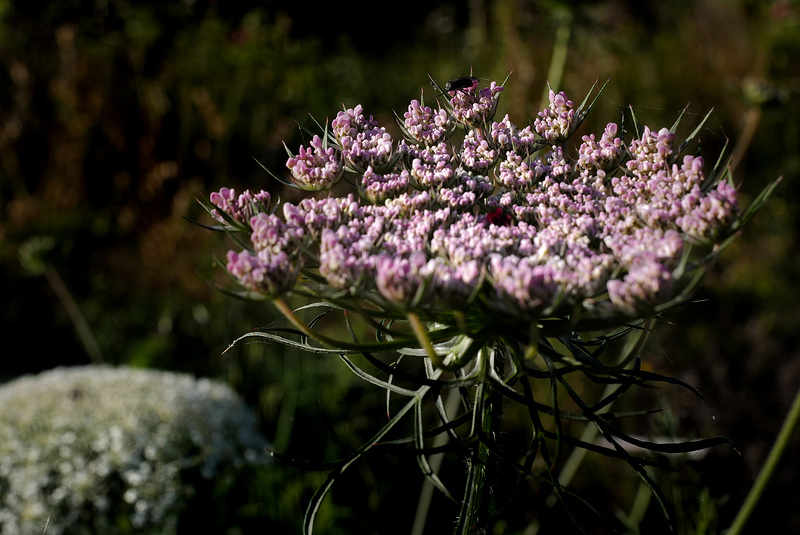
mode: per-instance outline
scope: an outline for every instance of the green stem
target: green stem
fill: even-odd
[[[640,524],[646,513],[652,498],[652,490],[643,482],[641,482],[636,493],[630,513],[628,515],[628,524],[633,528],[635,533],[639,533]]]
[[[337,346],[336,342],[329,338],[311,329],[295,315],[291,308],[280,298],[275,298],[272,302],[275,307],[281,312],[284,317],[290,321],[301,333],[310,338],[329,345]]]
[[[279,298],[272,299],[272,303],[291,324],[296,327],[301,334],[325,346],[346,352],[383,351],[407,347],[412,344],[415,338],[409,337],[405,339],[396,338],[392,340],[369,343],[359,342],[351,342],[334,339],[312,329],[301,320],[297,316],[283,299]],[[428,353],[433,350],[431,333],[426,330],[421,320],[414,314],[410,314],[409,320],[412,325],[416,339]],[[447,327],[433,331],[434,339],[438,341],[450,338],[459,332],[455,329]],[[223,353],[228,351],[242,340],[257,335],[257,331],[243,336],[233,342]],[[441,364],[442,357],[433,353],[435,357],[434,364]],[[423,341],[427,341],[427,346]]]
[[[408,312],[407,318],[414,334],[422,347],[433,364],[435,368],[439,369],[442,365],[442,357],[436,353],[425,326],[416,313]]]
[[[731,526],[725,533],[729,535],[737,535],[741,532],[764,491],[776,468],[781,457],[789,443],[793,433],[800,421],[800,389],[799,389],[776,440],[755,482]]]
[[[479,533],[478,529],[484,517],[486,501],[484,491],[487,478],[487,467],[489,459],[489,449],[482,441],[478,440],[470,460],[469,475],[462,512],[456,534],[461,535],[471,535],[475,533]],[[487,422],[491,422],[490,410],[485,406],[479,411],[482,413],[480,417],[482,429],[486,430]],[[485,385],[479,384],[476,395],[484,397]]]
[[[547,78],[549,86],[557,92],[563,77],[571,33],[572,15],[569,9],[557,10],[554,14],[558,24],[558,27],[556,31],[555,42],[550,62]],[[541,109],[547,108],[549,104],[549,92],[546,88],[544,92],[542,101],[540,105]]]
[[[433,484],[430,480],[426,478],[423,483],[412,529],[411,535],[423,535],[424,530],[433,495],[435,489]],[[448,392],[445,409],[445,413],[450,417],[457,413],[461,400],[459,393],[454,390]],[[438,453],[430,457],[430,466],[434,473],[438,473],[444,458],[444,453]],[[444,446],[448,442],[449,436],[447,433],[441,433],[434,439],[433,448]]]
[[[483,436],[493,436],[493,428],[500,421],[494,413],[492,405],[489,401],[491,390],[488,381],[490,360],[487,352],[493,349],[482,348],[480,358],[480,375],[476,389],[475,402],[473,409],[473,437],[477,439],[470,462],[469,474],[456,535],[473,535],[480,532],[478,528],[484,523],[489,503],[485,491],[490,453],[489,447],[481,440],[475,436],[479,427]]]
[[[43,273],[45,277],[64,308],[75,329],[79,339],[91,360],[96,364],[102,364],[104,361],[101,351],[89,325],[76,302],[72,296],[63,280],[53,266],[48,266]]]

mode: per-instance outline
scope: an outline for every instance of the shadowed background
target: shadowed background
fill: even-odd
[[[484,81],[509,79],[498,113],[523,126],[540,108],[548,79],[579,104],[594,82],[610,80],[587,122],[587,131],[599,132],[632,104],[639,119],[654,128],[669,126],[688,105],[684,126],[689,130],[714,108],[700,135],[702,152],[711,164],[726,144],[744,205],[777,176],[785,177],[775,196],[713,268],[695,303],[671,312],[643,356],[654,370],[689,381],[707,400],[681,394],[666,399],[682,436],[728,435],[739,449],[719,448],[687,467],[674,487],[687,510],[708,508],[713,533],[728,526],[764,460],[800,382],[797,235],[800,105],[800,7],[796,2],[714,1],[487,2],[412,1],[390,6],[381,16],[331,3],[310,7],[300,3],[262,2],[75,0],[68,2],[8,1],[0,3],[0,274],[5,282],[0,330],[4,344],[1,380],[58,366],[96,362],[181,371],[225,379],[256,411],[276,450],[321,461],[346,454],[372,434],[383,411],[382,393],[358,384],[338,362],[253,344],[221,354],[232,339],[275,318],[271,308],[236,301],[210,289],[206,281],[220,276],[211,259],[227,250],[219,238],[183,218],[204,218],[195,200],[224,186],[266,190],[290,199],[254,160],[279,173],[285,173],[283,140],[293,150],[304,141],[302,129],[359,103],[395,133],[393,110],[401,114],[422,89],[430,100],[429,74],[441,82],[472,72]],[[397,480],[415,460],[377,457],[343,481],[319,520],[335,524],[328,533],[408,532],[421,479]],[[278,466],[266,480],[243,530],[266,526],[297,532],[304,504],[324,475]],[[800,494],[796,489],[797,455],[786,456],[750,523],[776,522],[788,532],[800,531]],[[610,472],[606,481],[598,473],[575,483],[610,509],[629,507],[629,489]],[[454,513],[443,505],[431,513],[431,528],[449,529]],[[552,71],[554,49],[567,52],[563,72]]]

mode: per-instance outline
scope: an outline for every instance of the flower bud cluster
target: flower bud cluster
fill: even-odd
[[[245,224],[254,216],[258,213],[266,210],[270,205],[270,194],[263,190],[258,193],[254,194],[248,190],[237,196],[234,190],[229,188],[223,188],[218,192],[211,193],[210,202],[232,218],[234,221]],[[212,209],[210,213],[214,218],[223,223],[227,223],[224,218],[217,209]]]
[[[484,137],[480,130],[475,129],[468,132],[462,144],[461,151],[461,164],[463,168],[477,174],[487,174],[489,169],[493,167],[499,154],[497,148]]]
[[[534,122],[534,129],[546,142],[555,143],[565,140],[571,133],[571,128],[575,121],[575,115],[576,111],[573,102],[567,98],[564,92],[555,93],[551,88],[549,91],[549,100],[550,104],[548,108],[540,112]]]
[[[713,242],[725,236],[740,215],[735,189],[726,182],[708,185],[702,158],[677,155],[672,131],[644,129],[641,138],[625,143],[615,123],[608,124],[598,139],[592,134],[583,137],[575,155],[568,154],[566,140],[575,130],[577,118],[586,115],[562,92],[550,91],[550,106],[538,114],[532,126],[518,128],[507,115],[499,122],[492,121],[502,87],[493,82],[487,87],[452,91],[445,108],[433,109],[413,100],[400,122],[406,138],[397,144],[360,106],[340,112],[331,125],[339,154],[314,144],[319,166],[342,160],[357,174],[358,197],[311,199],[283,204],[283,219],[264,210],[250,218],[252,250],[229,253],[229,270],[245,287],[275,297],[292,288],[301,269],[316,270],[332,290],[358,296],[367,292],[390,308],[469,311],[472,305],[505,316],[530,318],[582,307],[585,314],[634,316],[646,313],[673,297],[680,288],[674,273],[688,243]],[[452,137],[454,124],[462,124],[467,131],[459,145]],[[237,219],[233,203],[214,203]],[[215,198],[231,199],[232,193],[223,189]]]
[[[363,108],[359,104],[356,108],[340,112],[332,122],[333,131],[341,149],[341,153],[351,168],[358,172],[364,172],[369,166],[381,173],[389,166],[393,156],[393,142],[390,135],[384,127],[379,127],[377,123],[372,116],[366,117],[363,113]]]
[[[363,172],[362,181],[362,187],[364,192],[364,196],[371,202],[377,204],[382,204],[387,200],[393,198],[407,190],[409,185],[411,175],[408,170],[403,170],[399,172],[380,175],[374,172],[371,165]]]
[[[594,134],[585,135],[582,139],[583,142],[579,148],[579,155],[577,164],[581,169],[601,171],[604,172],[613,169],[623,154],[624,149],[622,141],[617,135],[618,129],[616,124],[610,123],[606,128],[599,142],[596,139]]]
[[[499,94],[505,89],[495,82],[491,82],[489,87],[483,88],[477,91],[473,90],[459,91],[455,92],[450,102],[452,109],[453,118],[458,122],[470,128],[480,128],[491,121],[495,113],[499,99]]]
[[[447,112],[443,109],[439,109],[434,112],[430,107],[421,105],[419,101],[412,100],[404,117],[403,125],[407,134],[415,142],[427,146],[435,145],[445,140],[451,130],[452,122]]]
[[[511,122],[508,113],[500,122],[492,122],[490,135],[493,144],[498,147],[503,151],[517,151],[521,154],[530,154],[536,151],[539,147],[536,136],[530,125],[522,129],[518,127]]]
[[[330,189],[342,177],[343,167],[339,155],[333,147],[328,147],[320,137],[316,135],[311,140],[310,148],[300,147],[298,156],[289,158],[286,165],[290,170],[296,184],[303,189],[312,190]]]

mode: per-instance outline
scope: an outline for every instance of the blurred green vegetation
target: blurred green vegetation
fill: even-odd
[[[723,447],[665,477],[684,520],[678,533],[716,533],[728,525],[760,467],[800,381],[797,236],[800,121],[800,7],[796,1],[654,1],[414,1],[390,6],[379,19],[376,10],[346,9],[341,3],[176,1],[74,0],[62,2],[0,1],[0,275],[6,282],[0,327],[5,343],[2,380],[60,365],[100,362],[184,371],[226,379],[254,407],[277,450],[299,459],[330,460],[353,450],[377,428],[376,418],[385,418],[382,393],[358,384],[338,362],[261,345],[246,345],[221,355],[232,339],[275,318],[273,309],[233,300],[210,289],[205,281],[221,276],[211,259],[227,250],[217,238],[183,218],[203,218],[194,200],[222,187],[266,189],[287,199],[254,160],[280,172],[286,159],[282,140],[292,149],[303,141],[302,129],[359,102],[385,126],[428,86],[428,74],[442,81],[472,72],[484,79],[501,81],[513,70],[499,109],[521,125],[539,110],[548,79],[579,102],[595,81],[611,80],[585,126],[596,133],[632,104],[640,120],[654,127],[669,126],[687,105],[689,120],[715,111],[701,134],[703,154],[712,162],[727,143],[745,203],[780,174],[785,180],[768,206],[724,255],[693,304],[672,312],[644,356],[650,366],[695,384],[707,401],[666,392],[656,401],[669,408],[681,436],[731,436],[741,454]],[[332,533],[408,533],[421,481],[414,458],[377,457],[345,477],[318,519]],[[305,503],[325,475],[278,464],[252,497],[252,532],[267,526],[285,533],[298,532]],[[794,481],[800,461],[788,456],[750,522],[782,525],[784,532],[800,532],[800,495]],[[609,511],[630,509],[635,487],[629,473],[592,458],[590,469],[575,483]],[[455,511],[436,497],[429,528],[448,530]],[[562,77],[548,69],[557,37],[569,43]],[[663,533],[658,508],[651,505],[642,523],[643,533]],[[521,492],[512,505],[525,513],[540,497]],[[563,526],[563,511],[542,532]]]

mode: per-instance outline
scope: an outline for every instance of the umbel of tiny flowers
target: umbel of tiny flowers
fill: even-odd
[[[693,243],[719,245],[742,225],[736,191],[727,180],[715,180],[720,168],[705,176],[703,158],[679,154],[672,130],[645,128],[625,145],[616,124],[609,124],[598,141],[593,134],[584,136],[576,157],[566,156],[564,142],[582,112],[562,93],[550,92],[551,105],[534,122],[533,128],[518,129],[508,118],[488,124],[486,114],[480,121],[487,129],[468,128],[459,149],[447,140],[451,122],[461,122],[465,108],[487,110],[479,98],[489,99],[503,88],[493,82],[488,90],[457,91],[449,102],[450,114],[412,101],[403,124],[410,137],[396,143],[360,106],[339,113],[332,123],[336,146],[327,144],[328,135],[313,137],[311,147],[288,159],[287,166],[301,189],[327,190],[344,174],[343,161],[351,170],[360,169],[354,181],[358,197],[310,199],[297,205],[282,203],[283,218],[273,212],[267,192],[235,194],[227,188],[211,195],[212,213],[219,222],[249,232],[251,246],[228,254],[228,269],[245,288],[273,299],[291,290],[304,270],[312,272],[313,296],[344,294],[366,298],[397,314],[412,311],[443,325],[454,325],[454,309],[476,321],[491,320],[482,328],[496,328],[496,319],[526,321],[568,313],[571,320],[624,319],[661,311],[685,295],[687,268],[702,268],[687,255]],[[408,294],[423,290],[427,298],[411,302],[378,283],[384,272],[403,273],[413,254],[417,268],[407,274]],[[475,264],[482,276],[454,283],[449,274]],[[636,283],[645,269],[652,275],[647,284]],[[547,147],[543,155],[533,155],[539,146]],[[302,281],[295,290],[310,293]],[[464,296],[462,302],[453,302],[453,294]],[[465,285],[454,293],[453,284]]]
[[[322,139],[317,135],[313,136],[309,147],[300,147],[298,155],[294,155],[286,148],[290,156],[287,162],[287,167],[291,172],[293,182],[296,187],[308,191],[329,190],[340,180],[345,169],[342,156],[342,151],[338,151],[328,143],[327,133]]]
[[[434,107],[415,99],[397,119],[404,139],[396,140],[359,106],[341,111],[312,143],[287,161],[295,188],[324,192],[344,175],[355,191],[337,198],[326,194],[270,207],[268,194],[220,190],[205,204],[222,229],[236,237],[242,248],[228,252],[227,270],[243,289],[240,295],[270,300],[294,327],[261,330],[242,336],[340,356],[350,370],[369,382],[408,400],[367,445],[339,463],[309,506],[305,527],[310,534],[318,508],[335,477],[377,444],[410,412],[416,414],[412,438],[424,476],[449,497],[453,496],[426,461],[426,437],[447,434],[454,446],[472,450],[468,480],[456,531],[463,534],[487,523],[489,499],[482,492],[488,458],[493,456],[529,477],[547,481],[563,494],[548,467],[543,474],[532,470],[537,454],[553,467],[551,440],[559,447],[565,438],[541,423],[549,417],[560,430],[562,421],[575,415],[558,409],[556,390],[563,389],[580,409],[579,417],[595,425],[614,448],[604,449],[573,438],[569,444],[625,459],[660,498],[644,461],[626,453],[623,443],[663,452],[664,445],[634,439],[615,428],[598,412],[635,384],[657,381],[690,386],[640,369],[638,350],[657,314],[686,300],[709,264],[768,198],[774,183],[744,210],[721,159],[709,170],[702,156],[685,152],[706,119],[681,143],[675,133],[683,115],[668,129],[641,125],[631,110],[631,132],[612,122],[597,136],[587,133],[577,145],[568,143],[598,98],[593,87],[578,107],[561,91],[549,90],[549,105],[528,125],[519,128],[507,114],[498,122],[494,118],[507,80],[480,88],[477,82],[445,92],[434,80],[438,95]],[[505,457],[493,438],[492,427],[503,399],[512,400],[529,411],[536,438],[524,462]],[[283,298],[290,293],[313,301],[301,310],[318,309],[341,313],[350,339],[332,338],[301,318]],[[618,387],[594,402],[585,402],[564,379],[572,374],[582,374]],[[381,372],[415,381],[402,368],[396,354],[424,359],[426,372],[410,391],[380,377]],[[453,419],[442,409],[441,390],[474,386],[473,394],[464,396],[465,417]],[[534,400],[529,381],[549,380],[552,396],[550,406]],[[635,341],[623,356],[603,356],[606,346],[631,334]],[[430,401],[438,408],[439,421],[424,429],[420,407]],[[669,446],[670,451],[690,451],[725,442],[720,438]],[[374,332],[374,342],[359,340],[353,324],[358,320]],[[370,374],[348,358],[362,354],[378,371]],[[376,355],[394,353],[388,363]]]

